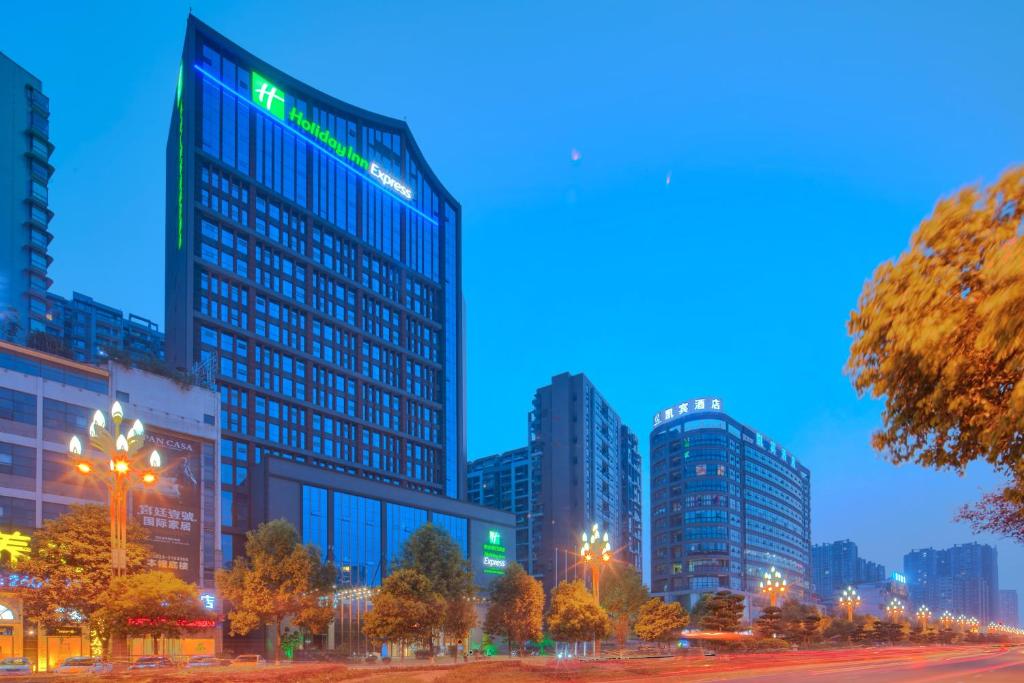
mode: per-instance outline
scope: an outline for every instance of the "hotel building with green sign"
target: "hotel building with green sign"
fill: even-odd
[[[448,531],[463,550],[481,587],[495,578],[494,535],[514,540],[514,516],[466,502],[464,334],[461,270],[461,207],[428,165],[406,122],[348,104],[284,73],[190,16],[178,75],[167,82],[171,117],[167,142],[166,287],[167,360],[176,367],[212,372],[221,395],[222,538],[225,563],[242,552],[245,532],[270,519],[287,518],[341,570],[341,591],[356,600],[389,573],[407,537],[428,521]],[[352,616],[362,612],[341,599],[338,618],[324,645],[357,652],[367,647]]]

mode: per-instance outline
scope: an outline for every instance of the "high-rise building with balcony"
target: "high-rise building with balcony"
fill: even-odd
[[[829,603],[846,587],[871,582],[880,582],[886,579],[884,566],[860,557],[856,543],[849,540],[818,544],[812,546],[812,578],[813,590],[820,600]]]
[[[517,560],[549,589],[565,578],[582,578],[585,572],[577,560],[581,534],[596,523],[603,532],[607,530],[616,560],[641,570],[642,552],[640,458],[635,435],[585,375],[564,373],[553,377],[551,383],[537,390],[528,417],[528,447],[475,460],[469,464],[470,500],[517,514]]]
[[[43,94],[41,81],[0,52],[0,339],[22,342],[33,332],[44,332],[47,312],[46,297],[51,281],[47,274],[52,259],[48,254],[48,246],[52,238],[48,225],[54,214],[49,210],[48,184],[54,170],[49,160],[54,148],[49,136],[49,99]]]
[[[656,413],[650,437],[652,528],[652,593],[665,599],[678,601],[688,608],[693,606],[702,594],[726,589],[748,595],[747,608],[759,603],[758,584],[766,570],[774,566],[786,577],[791,595],[802,600],[811,589],[810,498],[810,472],[785,448],[724,412],[721,399],[708,397],[681,402]]]
[[[165,337],[155,322],[134,314],[125,315],[121,310],[102,304],[79,292],[74,292],[71,300],[50,292],[47,297],[48,308],[46,332],[61,341],[64,353],[74,360],[91,363],[104,361],[115,352],[122,352],[134,361],[161,360],[165,357]]]
[[[925,604],[935,613],[947,610],[977,618],[985,624],[997,618],[999,606],[998,563],[996,547],[975,543],[967,543],[940,550],[929,548],[912,551],[904,556],[904,572],[908,581],[911,598],[916,605]]]
[[[1010,626],[1016,627],[1020,627],[1019,612],[1019,600],[1017,591],[1009,589],[999,589],[999,610],[998,621]]]

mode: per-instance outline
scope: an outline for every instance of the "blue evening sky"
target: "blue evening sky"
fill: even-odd
[[[731,414],[790,448],[812,471],[814,541],[852,538],[865,556],[897,569],[908,549],[972,541],[969,529],[950,520],[958,506],[998,482],[982,465],[965,477],[887,463],[868,447],[880,405],[856,397],[842,371],[849,343],[844,326],[864,282],[879,262],[897,255],[939,197],[1024,161],[1024,76],[1019,64],[1023,5],[1016,3],[463,2],[193,2],[197,16],[288,73],[356,105],[408,120],[431,165],[464,206],[464,290],[468,313],[469,452],[472,458],[522,445],[533,390],[561,371],[585,372],[639,436],[645,458],[650,417],[658,409],[692,396],[718,395]],[[188,3],[8,3],[0,31],[0,49],[41,78],[51,101],[56,173],[51,183],[54,290],[63,295],[75,290],[163,323],[164,151]],[[1001,584],[1024,590],[1024,549],[999,541]]]

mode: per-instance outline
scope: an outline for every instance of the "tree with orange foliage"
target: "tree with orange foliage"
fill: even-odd
[[[881,264],[864,289],[847,325],[853,340],[846,370],[859,394],[885,399],[882,428],[873,435],[872,445],[895,463],[912,462],[939,469],[952,468],[962,475],[969,463],[982,459],[1007,476],[1007,487],[986,497],[979,506],[960,513],[977,528],[1024,537],[1024,403],[1024,235],[1024,167],[1009,170],[991,187],[969,187],[938,203],[933,213],[919,225],[908,248],[898,259]],[[1016,511],[1012,526],[1006,526],[1006,511]]]

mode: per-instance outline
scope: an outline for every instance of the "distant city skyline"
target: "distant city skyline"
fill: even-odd
[[[530,8],[400,5],[401,11],[354,4],[343,11],[355,30],[342,46],[332,39],[334,4],[309,3],[301,14],[275,3],[192,2],[197,16],[302,80],[360,106],[408,120],[432,165],[464,206],[469,458],[522,446],[523,415],[535,389],[560,372],[586,373],[632,430],[645,434],[653,411],[693,395],[720,395],[736,418],[766,430],[812,470],[812,542],[852,539],[863,555],[894,569],[911,549],[975,542],[997,545],[1001,588],[1024,590],[1024,548],[951,522],[957,508],[1000,483],[984,466],[971,466],[967,477],[886,463],[868,444],[879,423],[880,402],[857,399],[842,371],[849,344],[844,324],[865,280],[879,263],[904,249],[914,228],[939,198],[1024,160],[1024,137],[1018,113],[1024,105],[1013,32],[1024,9],[1013,3],[969,7],[940,2],[926,15],[900,7],[655,6],[629,17],[613,5],[544,7],[549,20],[538,26]],[[50,101],[54,175],[49,184],[52,292],[69,298],[76,289],[107,305],[163,323],[164,156],[168,110],[189,3],[179,2],[122,11],[68,3],[11,7],[0,35],[4,53],[39,78]],[[114,244],[132,244],[138,256],[106,280],[90,274]],[[107,97],[95,99],[89,74],[114,66],[118,80]],[[338,56],[357,56],[363,68],[340,69]],[[396,50],[378,49],[384,25]],[[46,25],[46,41],[25,27]]]

